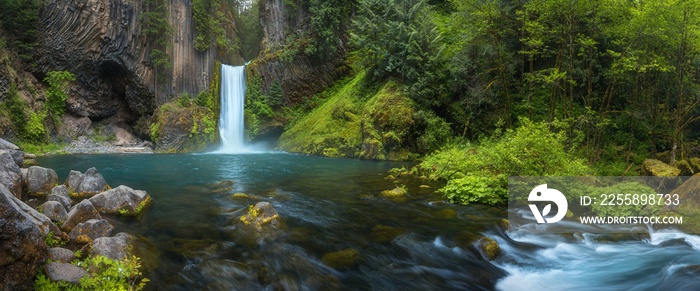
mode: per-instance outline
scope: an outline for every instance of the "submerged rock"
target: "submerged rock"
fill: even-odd
[[[380,193],[380,196],[386,198],[394,199],[403,197],[407,192],[405,188],[399,187],[397,187],[391,190],[385,190]]]
[[[280,225],[280,217],[272,206],[269,202],[259,202],[254,206],[250,206],[247,214],[240,217],[239,219],[242,224],[247,227],[255,230],[260,232],[269,227],[276,228]]]
[[[0,184],[5,185],[8,189],[15,197],[20,198],[22,197],[22,191],[23,179],[22,172],[19,167],[15,162],[10,154],[6,153],[0,153]]]
[[[72,208],[68,214],[67,218],[61,227],[64,230],[68,232],[72,230],[79,224],[87,221],[91,219],[102,219],[99,213],[92,204],[89,200],[83,200]]]
[[[67,263],[52,262],[44,265],[44,271],[47,277],[53,282],[68,282],[76,285],[80,283],[80,279],[86,276],[89,276],[88,272],[84,269]]]
[[[89,243],[100,237],[106,237],[110,236],[114,228],[107,220],[103,219],[92,219],[82,223],[78,224],[69,234],[70,239],[79,243]]]
[[[379,224],[372,227],[371,240],[380,243],[388,243],[392,241],[392,240],[400,235],[405,233],[405,231],[399,228]]]
[[[133,190],[132,188],[122,185],[115,188],[96,195],[89,199],[89,200],[99,212],[111,214],[134,215],[138,215],[151,201],[151,197],[145,191],[139,190]]]
[[[49,218],[38,212],[15,197],[5,185],[0,184],[0,240],[0,275],[0,284],[4,290],[31,290],[32,283],[39,268],[48,256],[48,249],[44,239],[49,232],[60,233],[57,227],[51,222]]]
[[[492,239],[488,237],[484,236],[477,241],[477,245],[482,254],[489,260],[493,260],[497,258],[502,252],[500,246]]]
[[[96,194],[110,189],[110,187],[102,176],[94,167],[89,169],[83,174],[77,171],[71,171],[65,183],[71,195],[79,197],[90,197]]]
[[[49,194],[57,183],[58,179],[56,172],[52,169],[37,166],[33,166],[28,169],[26,181],[27,189],[29,196],[45,196]]]
[[[325,254],[322,258],[323,263],[335,269],[351,267],[357,265],[359,261],[360,257],[360,253],[358,250],[351,248],[343,250],[337,252],[333,252]]]

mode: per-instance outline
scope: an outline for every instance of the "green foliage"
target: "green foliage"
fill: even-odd
[[[327,59],[333,57],[337,51],[340,40],[340,34],[344,29],[342,24],[347,23],[355,5],[355,1],[351,1],[333,0],[329,1],[319,0],[308,0],[310,16],[310,25],[313,36],[310,42],[304,49],[304,53],[320,59]]]
[[[46,139],[46,135],[47,133],[43,122],[47,115],[43,112],[31,112],[28,119],[24,129],[24,138],[31,142],[38,143],[43,143]]]
[[[224,9],[226,2],[222,0],[193,0],[192,4],[193,8],[193,18],[195,25],[195,49],[199,51],[207,51],[213,45],[226,50],[231,50],[235,48],[233,41],[227,36],[225,27],[233,16],[227,13],[227,9]]]
[[[37,45],[37,36],[40,23],[39,13],[43,0],[4,0],[0,2],[0,22],[7,35],[10,36],[11,44],[18,52],[22,60],[28,62],[32,62]]]
[[[121,261],[117,260],[113,260],[104,256],[97,255],[88,257],[83,261],[74,261],[73,264],[86,270],[90,275],[80,279],[80,285],[75,285],[64,281],[54,282],[50,281],[43,273],[38,274],[34,282],[34,290],[114,290],[133,291],[142,290],[150,280],[146,278],[142,278],[143,275],[140,270],[141,265],[140,258],[133,256]]]
[[[16,86],[14,83],[12,83],[8,92],[5,100],[2,104],[9,114],[10,119],[17,130],[22,134],[24,133],[26,125],[27,115],[24,109],[28,107],[26,103],[20,96]]]
[[[424,0],[391,1],[371,0],[362,0],[360,4],[359,16],[353,21],[353,31],[351,35],[351,42],[359,51],[365,62],[365,66],[372,71],[374,76],[380,79],[393,77],[406,84],[406,93],[419,104],[427,108],[440,105],[444,94],[444,89],[441,85],[444,77],[440,55],[442,48],[439,31],[431,19],[431,9]]]
[[[67,71],[50,71],[44,79],[44,80],[49,86],[46,92],[46,107],[51,115],[56,118],[63,116],[65,109],[65,103],[68,98],[68,90],[71,82],[75,81],[75,76],[71,73]]]
[[[236,23],[237,33],[241,50],[241,55],[244,59],[249,60],[253,59],[260,53],[262,40],[264,35],[262,26],[260,22],[260,13],[259,9],[261,0],[252,0],[250,8],[245,10],[237,9],[239,12],[235,19]]]
[[[150,60],[155,71],[155,76],[156,82],[163,82],[167,75],[158,72],[169,70],[172,67],[171,56],[166,53],[166,48],[171,45],[170,40],[173,29],[168,20],[169,15],[165,0],[145,0],[146,9],[142,12],[141,19],[141,33],[148,38],[152,44],[150,48]]]
[[[604,205],[600,202],[603,201],[602,194],[623,194],[621,195],[630,194],[646,194],[657,193],[658,192],[646,185],[635,182],[624,182],[609,186],[597,188],[594,190],[586,193],[594,193],[593,198],[600,203],[594,203],[591,205],[591,209],[597,216],[618,216],[616,217],[638,216],[642,215],[647,216],[657,215],[660,212],[662,205],[648,205],[651,203],[636,203],[624,204],[626,203],[617,204],[613,207]],[[653,194],[655,200],[657,195]],[[608,202],[611,200],[608,195]]]
[[[512,176],[575,176],[592,174],[585,161],[565,151],[564,146],[566,139],[563,134],[557,134],[550,131],[548,124],[543,122],[536,123],[526,119],[521,119],[522,125],[514,130],[508,130],[502,134],[496,133],[493,138],[483,140],[477,148],[469,145],[452,145],[429,156],[418,166],[419,170],[427,174],[429,178],[447,181],[447,185],[439,190],[452,202],[464,204],[474,202],[496,205],[505,204],[507,196],[507,177]]]
[[[46,243],[47,247],[51,248],[55,247],[59,247],[65,245],[66,242],[62,240],[58,237],[55,237],[54,233],[50,231],[44,239],[45,243]]]

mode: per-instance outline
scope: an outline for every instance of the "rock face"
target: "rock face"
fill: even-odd
[[[19,167],[15,162],[12,157],[9,153],[0,153],[0,183],[6,186],[12,194],[16,197],[21,198],[22,192],[22,173]]]
[[[41,11],[42,26],[36,62],[40,71],[69,70],[77,76],[68,101],[68,111],[77,116],[103,119],[118,114],[128,121],[133,121],[139,116],[150,115],[165,97],[187,92],[195,95],[209,86],[209,78],[217,56],[214,48],[204,52],[194,50],[194,28],[191,1],[185,0],[165,1],[169,14],[169,21],[174,31],[166,51],[172,58],[172,70],[158,72],[159,77],[167,76],[165,81],[159,81],[155,90],[156,73],[150,59],[151,42],[140,32],[146,0],[53,0],[46,3]]]
[[[0,184],[0,271],[0,283],[4,290],[30,290],[34,277],[38,269],[48,256],[48,249],[44,241],[45,236],[51,231],[55,233],[61,233],[47,217],[41,214],[19,200],[4,185]]]
[[[681,171],[677,168],[667,164],[659,160],[651,159],[646,159],[642,165],[642,173],[647,176],[667,177],[674,176],[678,176]]]
[[[150,203],[151,199],[149,195],[144,191],[140,190],[134,190],[121,184],[120,186],[96,195],[89,199],[97,210],[102,213],[129,215],[136,215]]]
[[[57,183],[58,179],[56,172],[52,169],[45,168],[37,166],[33,166],[28,169],[27,176],[26,180],[27,190],[30,196],[45,196],[49,194]]]
[[[87,221],[91,219],[103,219],[100,215],[89,200],[84,200],[74,206],[69,212],[66,219],[61,228],[67,232],[72,230],[79,224]]]
[[[102,237],[106,237],[110,236],[114,228],[107,220],[103,219],[92,219],[78,225],[70,232],[69,236],[71,240],[76,241],[80,243],[87,243],[91,242],[96,239]]]
[[[90,254],[93,255],[100,255],[116,260],[122,260],[126,258],[130,255],[129,251],[129,247],[134,238],[132,235],[125,233],[119,233],[113,237],[102,237],[97,239],[92,242]]]
[[[102,175],[93,167],[89,169],[83,174],[77,171],[71,171],[68,178],[65,183],[70,193],[75,196],[81,197],[90,196],[107,190],[110,188]]]
[[[80,284],[80,279],[88,275],[87,271],[79,267],[66,263],[52,262],[44,265],[44,270],[47,277],[53,282],[62,281],[68,282],[74,284]]]

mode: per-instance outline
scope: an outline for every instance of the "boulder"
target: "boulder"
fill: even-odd
[[[677,168],[667,164],[659,160],[653,159],[646,159],[642,165],[642,174],[648,176],[666,177],[677,176],[680,174],[680,170]]]
[[[0,138],[0,150],[17,150],[21,149],[19,147],[4,139]]]
[[[52,169],[37,166],[33,166],[28,169],[27,174],[26,182],[27,190],[30,196],[45,196],[49,194],[57,183],[58,179],[56,172]]]
[[[64,207],[60,202],[54,201],[47,201],[39,207],[40,211],[54,222],[61,222],[65,221],[67,217],[67,213]]]
[[[0,153],[4,152],[10,154],[17,165],[21,167],[23,166],[24,161],[23,157],[24,153],[25,152],[21,151],[19,147],[1,138],[0,139]]]
[[[84,200],[74,206],[67,215],[67,217],[65,221],[61,227],[64,231],[69,232],[75,228],[79,224],[87,221],[91,219],[102,219],[99,213],[92,204],[89,200]]]
[[[259,202],[254,206],[249,206],[248,213],[240,217],[239,219],[244,226],[252,229],[256,231],[260,232],[264,230],[269,227],[276,228],[280,225],[280,218],[279,216],[271,204],[268,202],[262,201],[264,202]]]
[[[18,198],[21,198],[23,181],[22,178],[22,173],[19,167],[8,153],[0,153],[0,183],[6,186],[10,192]]]
[[[82,223],[78,224],[69,234],[70,239],[79,243],[89,243],[100,237],[106,237],[110,236],[114,228],[107,220],[103,219],[92,219]]]
[[[0,285],[6,290],[27,290],[31,289],[35,275],[48,256],[48,249],[44,240],[49,232],[60,233],[57,227],[51,222],[49,218],[38,212],[15,197],[8,188],[0,183],[0,271]]]
[[[322,257],[322,261],[327,265],[333,268],[337,269],[351,267],[358,264],[360,257],[360,253],[358,250],[351,248],[339,251],[328,253]]]
[[[67,282],[74,284],[80,284],[80,279],[86,276],[89,276],[88,272],[84,269],[67,263],[52,262],[44,265],[44,271],[47,277],[53,282],[58,282],[62,281]]]
[[[21,167],[25,166],[25,162],[24,157],[23,159],[24,153],[20,150],[10,150],[0,149],[0,153],[6,153],[10,155],[15,163],[20,167]]]
[[[54,262],[69,263],[75,259],[76,257],[75,253],[70,250],[63,248],[58,247],[54,247],[54,248],[49,249],[49,254],[48,259]]]
[[[492,239],[488,237],[484,236],[477,241],[477,246],[486,259],[493,260],[497,258],[502,252],[500,246]]]
[[[79,197],[90,197],[96,194],[110,189],[110,187],[100,173],[93,167],[89,169],[83,174],[77,171],[71,171],[68,178],[65,183],[71,195]]]
[[[90,249],[90,255],[100,255],[116,260],[124,260],[130,255],[129,251],[130,245],[135,239],[132,235],[122,232],[113,237],[103,237],[95,239],[92,243]]]
[[[64,207],[66,209],[70,209],[72,204],[72,202],[68,191],[65,185],[60,185],[53,188],[50,195],[47,196],[47,201],[55,201],[61,203]]]
[[[145,191],[139,190],[135,190],[123,185],[121,185],[115,188],[98,194],[89,199],[98,211],[102,213],[130,215],[137,215],[149,204],[151,200],[150,196]]]

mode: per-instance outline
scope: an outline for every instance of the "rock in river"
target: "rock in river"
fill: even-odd
[[[79,224],[87,221],[91,219],[102,219],[99,213],[92,204],[89,200],[83,200],[72,208],[68,214],[66,219],[61,228],[67,232],[72,230]]]
[[[121,184],[120,186],[96,195],[89,199],[98,211],[102,213],[132,215],[137,215],[149,204],[151,200],[150,196],[145,191],[139,190],[134,190]]]
[[[96,194],[110,189],[110,187],[100,173],[93,167],[89,169],[83,174],[77,171],[71,171],[68,178],[65,183],[71,195],[81,197],[90,197]]]

